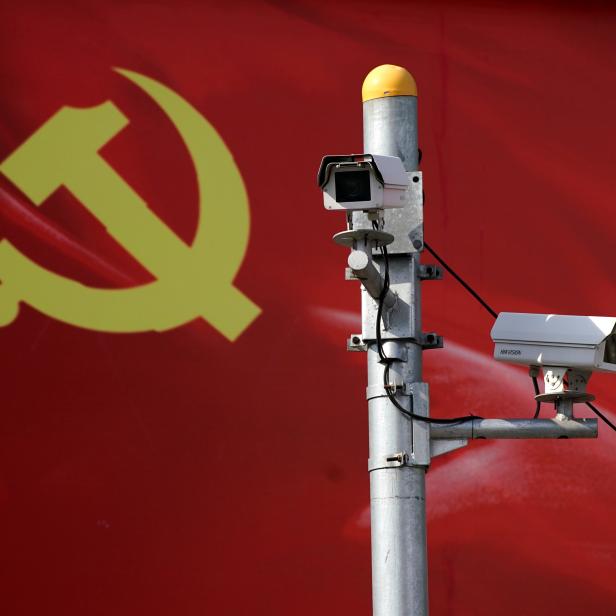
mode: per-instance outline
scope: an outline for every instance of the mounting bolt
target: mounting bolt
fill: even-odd
[[[360,334],[352,334],[347,341],[347,351],[358,352],[363,352],[367,351],[367,345]]]
[[[419,280],[442,280],[443,276],[443,271],[439,266],[431,264],[421,264],[419,267]]]

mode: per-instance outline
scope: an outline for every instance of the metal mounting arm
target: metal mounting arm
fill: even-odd
[[[598,434],[598,423],[596,419],[581,418],[577,419],[487,419],[476,418],[456,424],[432,424],[430,430],[432,439],[548,439],[571,438],[596,438]]]
[[[361,283],[373,299],[378,300],[382,291],[384,283],[383,278],[375,266],[370,253],[360,250],[353,250],[348,257],[348,265],[352,270],[354,275]],[[384,305],[385,309],[389,309],[395,305],[396,301],[396,295],[389,289],[384,300]]]

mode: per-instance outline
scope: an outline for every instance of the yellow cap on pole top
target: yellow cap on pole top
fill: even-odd
[[[362,96],[363,102],[378,98],[393,96],[417,96],[417,88],[416,83],[412,75],[405,69],[395,65],[386,64],[377,67],[370,71],[363,82],[362,91]]]

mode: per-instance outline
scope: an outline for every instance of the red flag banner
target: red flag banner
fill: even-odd
[[[2,402],[0,416],[0,610],[8,615],[127,616],[371,613],[365,355],[345,352],[345,339],[360,325],[358,284],[344,281],[345,252],[330,239],[344,224],[343,217],[325,212],[315,178],[321,155],[362,151],[361,83],[371,68],[387,62],[408,68],[417,80],[427,241],[499,311],[612,316],[616,310],[613,274],[614,196],[616,9],[599,3],[293,2],[24,2],[0,5],[0,328]],[[602,424],[597,441],[481,441],[434,461],[427,477],[431,614],[460,616],[612,614],[616,607],[615,434]],[[444,335],[446,347],[426,353],[433,416],[533,417],[533,387],[524,369],[494,362],[489,334],[493,320],[448,276],[424,286],[424,329]],[[616,420],[616,392],[611,375],[594,375],[590,387],[606,417]]]

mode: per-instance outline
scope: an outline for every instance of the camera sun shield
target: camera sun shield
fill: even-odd
[[[495,344],[494,356],[496,360],[532,366],[554,366],[587,371],[616,372],[616,317],[518,313],[500,313],[491,331],[491,336]]]

